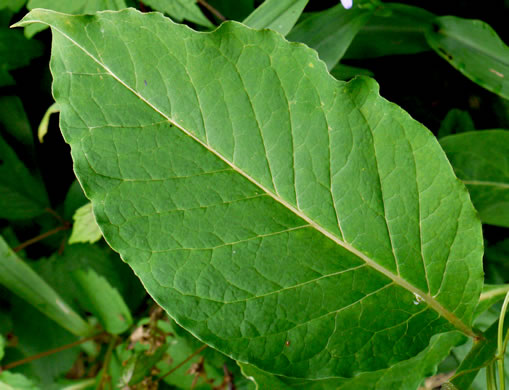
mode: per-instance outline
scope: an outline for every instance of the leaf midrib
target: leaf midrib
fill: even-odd
[[[171,124],[180,130],[233,169],[236,172],[258,187],[276,201],[293,213],[305,221],[316,230],[340,246],[357,256],[372,268],[389,278],[396,284],[408,291],[421,297],[428,305],[460,331],[470,337],[477,338],[478,336],[473,330],[454,314],[444,307],[437,301],[433,297],[417,288],[399,276],[394,274],[377,263],[372,259],[348,243],[342,240],[318,224],[300,210],[293,206],[285,200],[274,193],[238,167],[196,136],[156,107],[120,78],[105,64],[100,61],[85,48],[61,30],[45,21],[33,19],[26,23],[40,23],[48,25],[67,39],[100,66],[122,85],[131,92],[153,110],[159,114]]]

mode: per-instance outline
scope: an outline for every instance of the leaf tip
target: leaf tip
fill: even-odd
[[[41,14],[51,12],[49,11],[44,9],[38,8],[36,8],[27,13],[21,20],[11,25],[10,28],[26,27],[28,25],[34,23],[41,23],[46,24],[41,20],[39,18]]]

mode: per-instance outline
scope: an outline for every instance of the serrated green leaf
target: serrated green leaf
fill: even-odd
[[[450,161],[458,177],[463,180],[469,190],[474,205],[478,211],[483,223],[506,227],[509,227],[509,130],[484,130],[483,131],[467,132],[442,138],[440,142]]]
[[[335,67],[345,53],[354,38],[360,29],[369,19],[374,11],[356,6],[348,10],[344,8],[342,4],[337,5],[324,11],[315,13],[305,18],[302,22],[298,23],[292,31],[287,35],[290,41],[302,42],[318,51],[319,57],[326,63],[329,70]]]
[[[49,204],[49,202],[44,185],[40,178],[32,176],[28,170],[19,159],[16,154],[6,142],[0,136],[0,218],[13,219],[29,219],[44,213]]]
[[[120,334],[127,330],[132,323],[132,317],[130,312],[122,297],[117,290],[110,285],[106,279],[90,269],[84,270],[77,270],[72,272],[71,276],[77,286],[79,293],[77,297],[82,305],[89,311],[94,314],[107,332],[113,334]]]
[[[284,390],[294,389],[311,390],[357,390],[361,389],[380,390],[416,390],[425,378],[434,374],[437,366],[449,353],[452,347],[464,341],[465,337],[457,332],[453,332],[435,336],[428,347],[414,358],[396,364],[389,369],[361,374],[352,379],[333,379],[317,381],[299,381],[288,378],[278,377],[262,371],[251,365],[240,364],[243,372],[247,377],[252,377],[257,384],[257,389]]]
[[[438,17],[434,22],[434,26],[427,31],[426,38],[429,44],[437,53],[468,78],[483,87],[509,100],[509,48],[489,25],[479,20],[469,20],[451,16]]]
[[[382,3],[377,9],[367,22],[363,25],[355,36],[344,56],[345,59],[373,58],[391,55],[412,54],[430,50],[428,43],[426,42],[425,33],[432,25],[435,15],[419,7],[412,6],[398,3]]]
[[[432,336],[455,328],[474,336],[470,324],[482,286],[482,229],[463,184],[458,180],[434,136],[402,110],[379,96],[376,82],[362,77],[347,83],[334,80],[313,51],[303,45],[289,43],[271,30],[256,31],[236,23],[224,23],[213,33],[197,33],[158,14],[143,14],[133,10],[80,17],[39,10],[31,12],[20,24],[47,22],[53,29],[52,75],[54,95],[61,109],[61,126],[66,141],[70,143],[77,176],[94,206],[95,217],[109,243],[131,265],[151,295],[178,323],[208,344],[234,358],[283,375],[312,378],[349,377],[361,372],[385,369],[426,349]]]
[[[294,26],[309,0],[266,0],[252,13],[243,21],[243,24],[256,29],[268,28],[277,31],[283,35],[286,35]]]
[[[144,0],[144,4],[148,5],[153,9],[167,14],[174,20],[180,22],[186,20],[212,29],[214,26],[204,15],[198,6],[196,0]]]
[[[93,212],[91,203],[88,203],[78,209],[77,209],[73,217],[74,221],[73,227],[71,235],[69,239],[69,244],[78,243],[85,243],[87,242],[92,243],[96,242],[102,238],[102,234],[96,222]]]
[[[43,143],[43,138],[47,133],[48,129],[49,121],[51,114],[59,112],[58,104],[54,103],[48,108],[48,109],[45,113],[42,119],[38,128],[38,136],[39,142]]]
[[[0,283],[66,329],[76,335],[89,335],[92,329],[80,316],[71,309],[53,289],[9,248],[0,235]]]
[[[34,384],[31,380],[20,374],[16,373],[12,373],[8,371],[0,372],[0,390],[39,390],[39,387]]]

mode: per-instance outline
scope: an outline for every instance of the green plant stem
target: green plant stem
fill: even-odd
[[[102,332],[93,336],[87,337],[65,345],[46,351],[40,353],[5,365],[5,366],[0,367],[0,372],[11,369],[13,368],[33,361],[59,352],[69,349],[86,342],[94,339],[106,333]]]
[[[509,291],[505,297],[502,307],[499,320],[498,329],[497,347],[498,351],[497,355],[498,359],[497,361],[500,386],[500,390],[505,390],[505,382],[504,359],[506,342],[504,335],[504,325],[505,315],[507,308],[509,304]]]
[[[108,377],[108,369],[114,347],[117,341],[117,336],[113,336],[108,346],[104,360],[101,376],[100,380],[96,388],[96,390],[102,390],[106,381]]]
[[[158,378],[156,382],[160,381],[180,368],[194,357],[203,351],[207,346],[208,345],[204,344],[176,366]]]
[[[496,390],[496,383],[494,370],[494,366],[495,365],[491,364],[486,367],[486,376],[487,386],[487,390]]]

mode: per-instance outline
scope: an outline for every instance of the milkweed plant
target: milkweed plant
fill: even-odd
[[[506,21],[509,4],[498,0],[486,8],[458,1],[422,5],[363,0],[326,3],[308,0],[88,1],[15,0],[0,4],[4,50],[1,55],[0,166],[0,389],[143,389],[342,390],[505,389],[508,381],[506,358],[509,326],[505,316],[509,300],[509,52]]]

